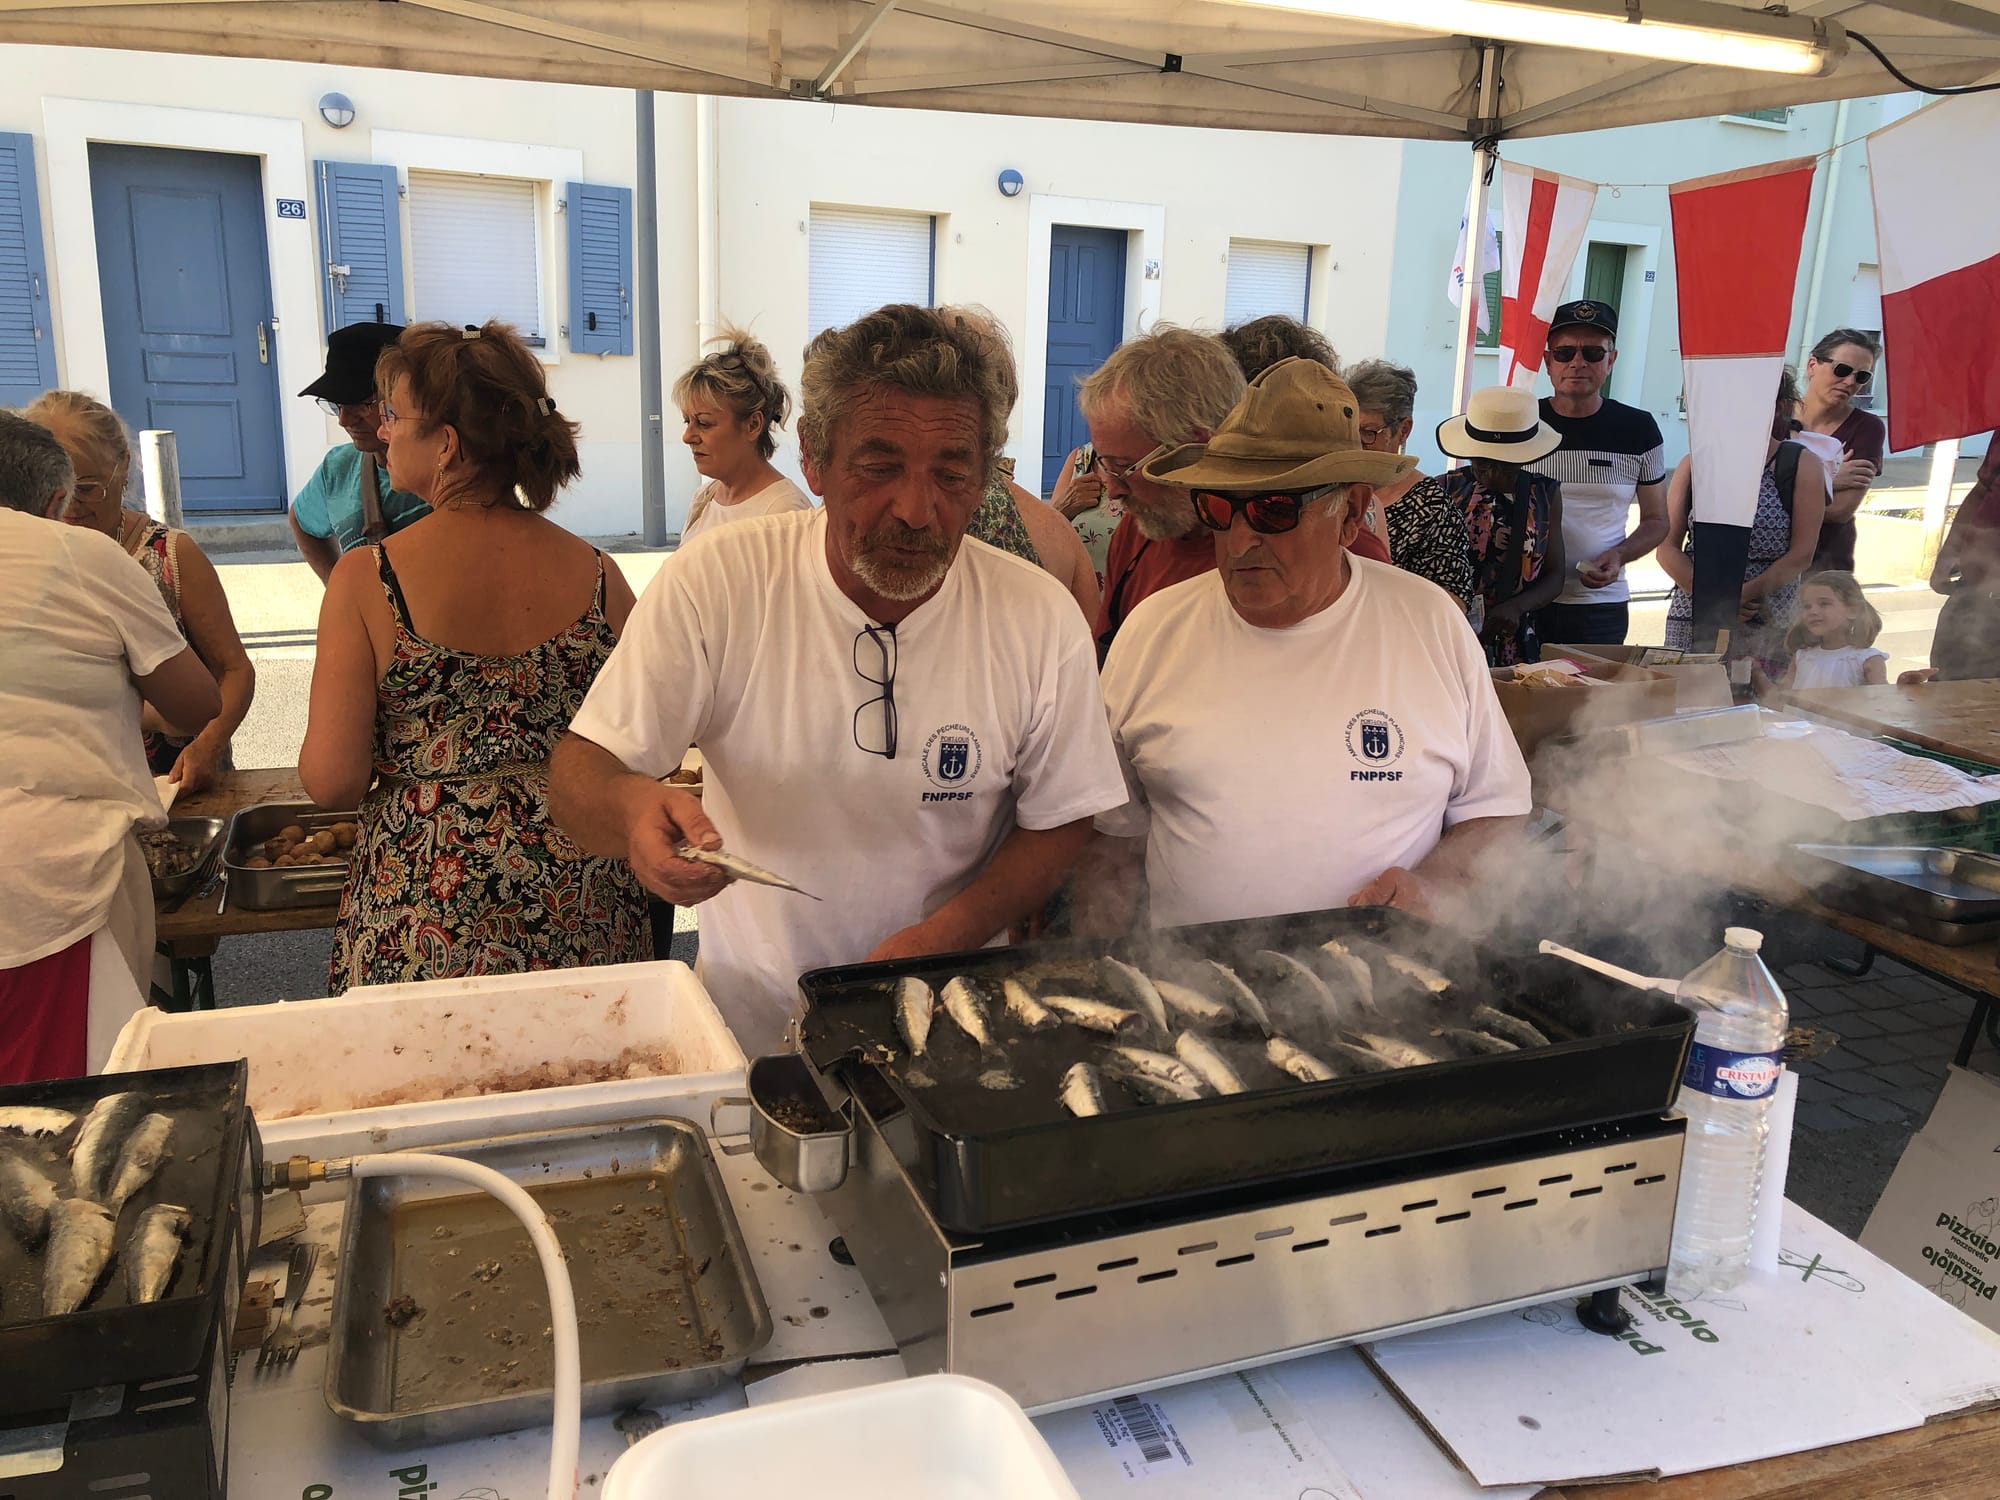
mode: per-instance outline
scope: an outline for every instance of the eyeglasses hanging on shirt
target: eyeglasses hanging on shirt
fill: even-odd
[[[881,688],[880,694],[864,702],[854,713],[853,736],[856,747],[864,752],[893,760],[897,750],[897,714],[893,694],[897,658],[895,626],[871,626],[863,628],[854,639],[853,658],[856,671],[866,681]],[[881,705],[880,716],[871,713],[877,704]]]

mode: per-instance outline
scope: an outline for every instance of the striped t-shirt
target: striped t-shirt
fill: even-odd
[[[1629,588],[1623,573],[1603,588],[1587,588],[1575,572],[1577,564],[1593,560],[1622,542],[1629,532],[1630,510],[1640,486],[1664,481],[1663,438],[1652,414],[1608,398],[1587,418],[1566,417],[1555,411],[1550,397],[1540,402],[1540,420],[1562,436],[1562,447],[1527,467],[1558,481],[1562,488],[1562,532],[1568,572],[1558,602],[1566,604],[1622,603],[1629,599]]]

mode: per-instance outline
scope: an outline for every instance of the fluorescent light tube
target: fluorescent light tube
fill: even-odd
[[[1717,6],[1641,3],[1635,8],[1643,18],[1635,22],[1615,0],[1586,8],[1496,0],[1238,0],[1242,3],[1435,34],[1451,34],[1736,69],[1814,76],[1830,70],[1844,52],[1844,34],[1837,25]]]

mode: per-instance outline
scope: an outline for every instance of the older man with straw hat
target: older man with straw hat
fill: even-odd
[[[1196,514],[1214,535],[1218,570],[1163,590],[1136,609],[1108,657],[1102,683],[1131,801],[1096,821],[1098,836],[1079,880],[1079,923],[1096,932],[1131,924],[1142,863],[1155,927],[1369,903],[1430,912],[1445,885],[1465,882],[1478,855],[1514,832],[1531,808],[1527,770],[1497,702],[1481,649],[1454,600],[1427,581],[1348,552],[1375,487],[1405,474],[1415,460],[1362,448],[1353,391],[1326,368],[1294,357],[1263,371],[1207,444],[1181,445],[1143,466],[1148,479],[1188,489]]]

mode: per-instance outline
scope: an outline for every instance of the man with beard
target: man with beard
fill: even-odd
[[[1141,466],[1176,445],[1204,442],[1244,395],[1246,377],[1260,371],[1239,369],[1238,350],[1250,347],[1239,337],[1206,335],[1164,325],[1124,343],[1080,385],[1078,401],[1091,433],[1095,469],[1109,498],[1125,510],[1109,543],[1096,634],[1100,661],[1133,609],[1152,593],[1216,568],[1213,540],[1196,518],[1187,490],[1149,480]],[[1324,340],[1300,324],[1287,329],[1255,328],[1266,337],[1252,342],[1275,353],[1274,340],[1298,343],[1301,337],[1332,353]],[[1363,532],[1354,545],[1361,554],[1386,563],[1389,554],[1371,534]]]
[[[1002,443],[1016,388],[1010,354],[992,326],[954,312],[899,305],[817,335],[805,352],[800,430],[804,472],[824,509],[754,519],[699,537],[656,576],[551,763],[552,806],[558,823],[589,853],[627,858],[644,884],[676,905],[704,902],[701,977],[748,1053],[779,1047],[801,973],[817,966],[978,948],[1044,904],[1088,839],[1092,818],[1126,798],[1102,711],[1087,628],[1068,593],[1041,569],[964,537]],[[677,852],[687,845],[726,850],[784,875],[824,901],[727,878]],[[704,755],[704,799],[659,783],[693,744]]]

